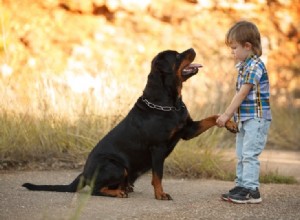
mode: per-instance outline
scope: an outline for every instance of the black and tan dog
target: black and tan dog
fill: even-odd
[[[28,182],[22,185],[30,190],[54,191],[63,192],[75,192],[86,185],[92,185],[92,195],[119,197],[128,197],[128,192],[132,191],[135,180],[144,173],[152,169],[152,184],[154,188],[155,198],[161,200],[170,200],[171,196],[164,192],[162,185],[163,169],[165,159],[172,151],[177,143],[181,139],[188,140],[197,136],[208,129],[216,125],[217,114],[199,121],[193,121],[190,116],[186,107],[182,100],[181,93],[183,82],[198,72],[198,68],[202,65],[192,64],[196,55],[194,49],[189,49],[181,53],[169,50],[159,53],[152,61],[151,69],[146,86],[142,95],[137,101],[126,117],[99,142],[89,155],[82,173],[69,185],[35,185]],[[237,125],[229,120],[226,124],[226,128],[232,132],[237,132]]]

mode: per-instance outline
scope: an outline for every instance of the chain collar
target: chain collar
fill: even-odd
[[[173,106],[160,106],[152,103],[146,99],[142,97],[142,101],[150,108],[159,110],[168,112],[169,111],[179,111],[180,109],[181,108],[177,108]],[[181,106],[184,107],[184,105]]]

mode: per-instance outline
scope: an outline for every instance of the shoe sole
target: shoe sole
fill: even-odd
[[[228,201],[230,199],[228,198],[222,197],[220,198],[224,201]]]
[[[237,200],[229,198],[228,200],[233,203],[240,204],[258,204],[262,202],[262,199],[261,198],[257,199],[252,198],[248,200]]]

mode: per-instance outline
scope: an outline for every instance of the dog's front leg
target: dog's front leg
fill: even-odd
[[[187,124],[183,133],[182,137],[184,140],[188,140],[197,136],[204,132],[210,128],[216,125],[217,125],[216,121],[219,116],[217,115],[213,115],[211,116],[206,118],[200,121],[193,121],[190,119]],[[230,131],[233,133],[234,133],[238,132],[238,128],[236,123],[230,120],[225,123],[225,127]]]
[[[163,168],[165,157],[165,150],[160,148],[161,147],[155,147],[153,148],[152,149],[152,184],[154,188],[154,190],[155,198],[159,200],[172,200],[171,196],[163,191],[162,183],[163,173]]]

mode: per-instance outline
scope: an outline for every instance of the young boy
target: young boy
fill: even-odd
[[[225,42],[231,49],[234,57],[238,63],[236,67],[238,71],[236,86],[236,93],[227,109],[216,121],[219,127],[223,127],[228,120],[234,115],[235,120],[239,126],[239,132],[236,138],[236,147],[237,161],[235,187],[220,197],[224,200],[229,200],[235,203],[259,203],[262,201],[259,190],[259,178],[260,164],[258,157],[264,148],[266,143],[269,127],[272,119],[269,98],[269,84],[268,75],[264,64],[260,58],[262,52],[260,34],[257,28],[253,23],[246,21],[240,21],[231,27],[227,33]]]

